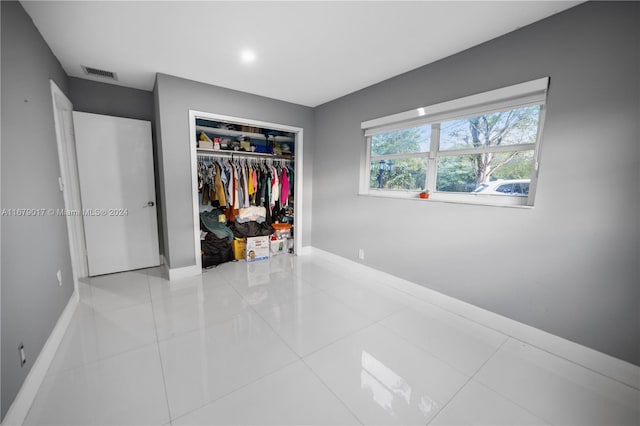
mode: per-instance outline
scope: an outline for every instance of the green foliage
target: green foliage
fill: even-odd
[[[442,157],[438,160],[438,164],[436,190],[440,191],[455,192],[469,192],[475,190],[475,175],[469,159],[464,156],[457,156],[453,157]]]
[[[397,190],[418,190],[424,188],[426,179],[426,160],[417,158],[389,160],[385,162],[386,170],[381,170],[379,163],[375,161],[375,156],[394,154],[415,153],[421,151],[420,143],[428,145],[430,128],[424,127],[404,129],[379,134],[372,137],[372,151],[373,161],[370,178],[370,187]]]
[[[370,185],[371,188],[382,188],[396,190],[417,190],[424,189],[426,178],[426,161],[423,159],[411,158],[409,159],[394,160],[392,170],[384,170],[380,169],[379,164],[374,162],[371,170]]]
[[[412,128],[388,132],[372,136],[372,156],[393,154],[412,153],[419,152],[420,148],[419,144],[423,138],[422,134],[423,128]]]
[[[523,151],[517,153],[511,160],[495,170],[490,177],[497,179],[527,179],[531,177],[533,162],[533,151]]]

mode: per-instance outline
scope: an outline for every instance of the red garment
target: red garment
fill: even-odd
[[[287,169],[283,167],[282,169],[281,188],[282,186],[281,193],[281,205],[285,205],[284,206],[288,205],[288,197],[290,189],[288,176]]]

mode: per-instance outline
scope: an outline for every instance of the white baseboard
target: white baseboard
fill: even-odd
[[[29,410],[43,381],[74,314],[79,302],[79,294],[76,289],[71,296],[65,308],[58,319],[56,324],[29,372],[26,377],[16,397],[10,407],[1,425],[22,425],[25,420]]]
[[[314,247],[310,247],[304,253],[316,255],[336,264],[346,266],[350,268],[360,268],[365,273],[373,273],[384,279],[384,283],[398,290],[475,322],[545,351],[549,352],[636,389],[640,389],[640,367],[528,325],[519,322],[411,282],[351,260]]]
[[[185,267],[177,268],[169,268],[165,262],[164,267],[165,273],[169,280],[177,280],[190,277],[196,276],[202,274],[202,268],[198,267],[197,265],[193,265]]]

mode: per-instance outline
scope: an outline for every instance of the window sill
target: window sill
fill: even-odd
[[[418,196],[419,192],[407,191],[371,191],[357,194],[360,196],[378,198],[400,199],[426,203],[434,202],[437,203],[462,204],[495,207],[501,207],[523,209],[532,209],[534,206],[527,204],[527,197],[494,196],[465,194],[455,193],[451,194],[441,193],[431,194],[429,198],[423,199]]]

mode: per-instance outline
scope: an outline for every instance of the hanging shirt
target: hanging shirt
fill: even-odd
[[[271,179],[270,172],[267,168],[264,173],[265,198],[264,199],[264,207],[266,207],[266,222],[270,225],[272,222],[271,209],[270,202],[270,198],[269,200],[271,189]]]
[[[276,168],[272,166],[271,168],[272,182],[271,184],[272,188],[271,192],[270,203],[272,207],[276,205],[275,204],[279,199],[279,194],[280,192],[278,174]]]
[[[225,190],[222,181],[222,174],[223,176],[222,170],[219,164],[215,163],[214,164],[216,168],[216,172],[214,176],[214,181],[215,197],[214,199],[218,201],[220,206],[226,206],[226,201]]]
[[[248,168],[248,178],[247,176],[248,182],[248,192],[250,196],[254,194],[255,192],[253,177],[253,170],[250,168]]]
[[[288,205],[289,187],[289,182],[288,175],[286,167],[282,168],[281,191],[281,204],[284,206]]]
[[[242,166],[238,164],[236,164],[237,171],[238,177],[238,184],[237,188],[238,194],[238,208],[240,208],[244,207],[245,193],[246,193],[244,175]]]
[[[232,165],[233,177],[233,206],[234,210],[235,210],[239,209],[239,177],[238,170],[236,166],[237,165]]]
[[[249,207],[250,205],[249,197],[248,182],[248,166],[245,164],[241,166],[242,170],[243,180],[243,192],[244,196],[243,203],[243,207]]]
[[[290,167],[288,167],[287,170],[288,170],[288,174],[289,186],[290,186],[289,191],[292,195],[294,193],[295,177],[295,172],[294,168]]]
[[[233,206],[233,171],[232,167],[230,163],[224,163],[224,169],[226,180],[226,193],[228,202],[228,206],[229,205]]]
[[[267,204],[270,208],[274,208],[271,204],[272,194],[272,178],[271,171],[267,171],[266,192],[266,197],[265,206],[267,206]]]
[[[257,170],[254,169],[252,175],[253,179],[253,183],[256,193],[258,189],[258,179]]]
[[[267,180],[267,175],[264,170],[264,169],[261,170],[260,179],[260,184],[259,182],[260,190],[260,194],[259,205],[265,205],[266,196]]]
[[[227,163],[225,163],[225,167],[228,168],[228,190],[227,209],[225,213],[228,222],[233,222],[237,213],[237,174],[234,165],[230,162]]]
[[[222,183],[222,184],[226,191],[228,179],[228,171],[224,168],[224,164],[220,162],[216,162],[220,171],[220,176]],[[225,196],[227,196],[228,192],[229,191],[225,192]]]

